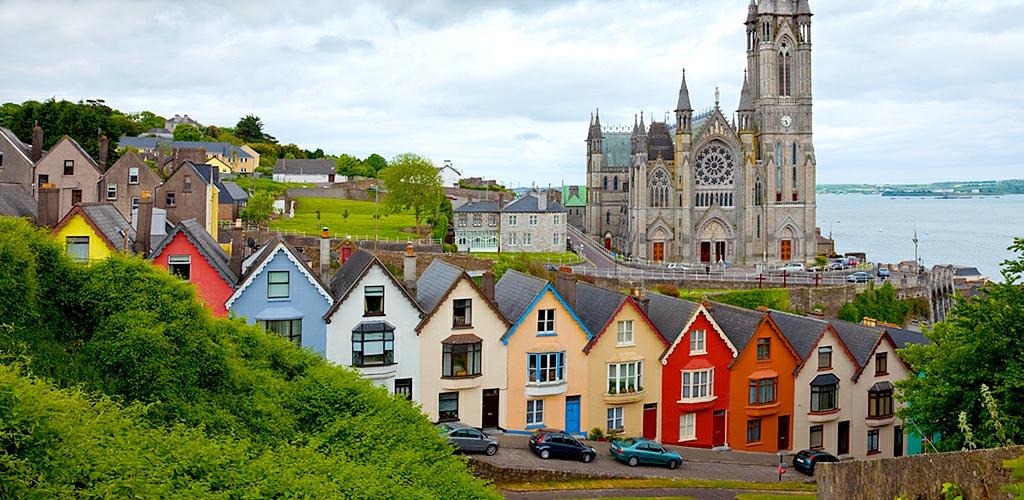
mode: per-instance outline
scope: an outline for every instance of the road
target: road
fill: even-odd
[[[691,497],[706,500],[732,500],[745,491],[713,489],[685,488],[652,488],[650,489],[607,489],[585,490],[565,490],[526,492],[503,491],[504,497],[508,499],[526,500],[556,498],[574,498],[579,499],[602,498],[649,497],[666,498],[673,497]]]

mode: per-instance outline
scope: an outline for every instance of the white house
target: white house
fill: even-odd
[[[325,358],[331,362],[357,369],[364,378],[415,401],[420,401],[418,384],[419,370],[419,341],[416,328],[422,317],[422,312],[417,302],[374,255],[364,250],[358,250],[347,259],[332,280],[330,288],[335,301],[323,316],[327,324]],[[409,256],[414,260],[410,277],[415,280],[415,256]]]
[[[442,167],[438,168],[438,173],[441,178],[442,187],[458,187],[459,181],[463,176],[461,172],[453,167],[451,161],[446,160]]]
[[[313,183],[331,183],[345,180],[345,176],[336,176],[335,161],[328,159],[278,159],[273,169],[273,180],[280,182]]]

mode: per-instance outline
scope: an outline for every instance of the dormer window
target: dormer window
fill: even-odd
[[[819,370],[824,369],[828,369],[832,368],[832,346],[824,346],[818,348],[818,366]]]
[[[453,327],[468,327],[472,326],[472,299],[455,299],[453,302]]]
[[[690,355],[695,355],[706,354],[706,330],[695,330],[690,332]]]

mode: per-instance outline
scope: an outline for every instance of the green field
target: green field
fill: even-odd
[[[584,260],[572,252],[525,252],[531,260],[549,263],[576,264]],[[497,260],[499,254],[492,252],[472,252],[467,255],[477,258],[484,259]],[[518,252],[503,252],[502,255],[514,255]]]
[[[320,233],[320,227],[326,225],[331,235],[337,237],[374,238],[374,202],[320,198],[296,198],[294,218],[281,218],[271,221],[270,228],[277,231],[303,232],[312,235]],[[415,232],[405,232],[415,226],[415,219],[411,212],[382,215],[379,223],[378,234],[381,239],[393,239],[416,238]],[[319,222],[316,215],[317,210],[321,211]],[[343,214],[347,210],[349,215],[346,219]]]

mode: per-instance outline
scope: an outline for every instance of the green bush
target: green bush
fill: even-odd
[[[655,288],[658,293],[669,296],[674,297],[678,297],[680,292],[678,288],[670,284],[657,284]]]
[[[756,309],[761,305],[775,310],[786,311],[790,310],[790,298],[789,291],[785,289],[753,289],[751,290],[679,290],[679,296],[686,300],[695,301],[708,300],[750,309]]]

